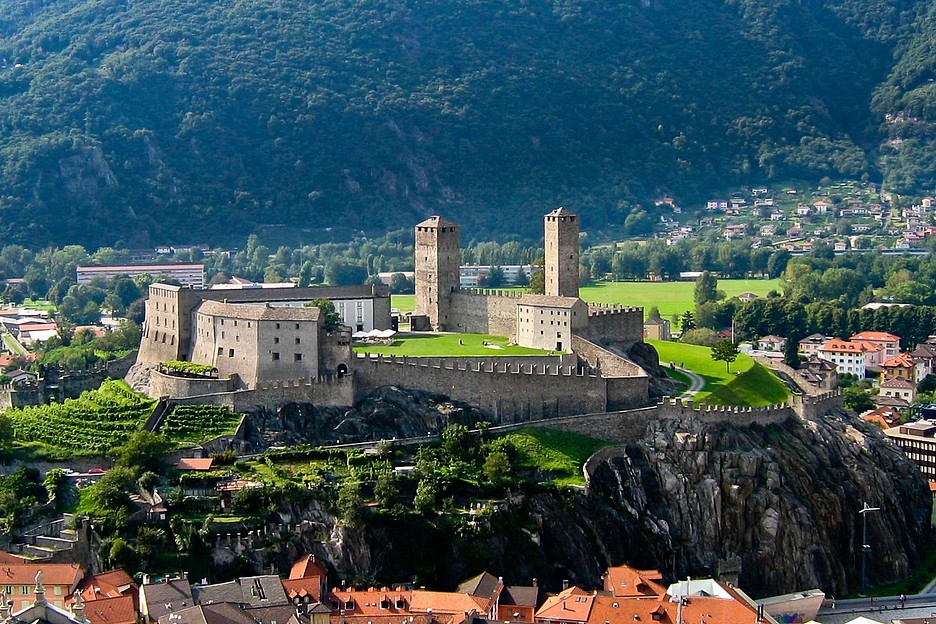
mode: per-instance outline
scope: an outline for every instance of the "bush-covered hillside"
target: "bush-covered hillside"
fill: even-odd
[[[141,245],[157,241],[222,241],[270,224],[374,230],[411,223],[440,211],[482,234],[539,232],[539,215],[561,203],[577,207],[591,230],[618,227],[635,204],[665,191],[685,200],[704,198],[714,188],[787,177],[882,176],[906,189],[933,182],[932,154],[922,158],[930,139],[932,48],[936,27],[922,0],[621,0],[530,0],[417,2],[410,0],[240,0],[236,1],[0,0],[0,235],[7,242]],[[890,142],[882,172],[877,168],[881,140]],[[904,121],[884,124],[894,114]]]

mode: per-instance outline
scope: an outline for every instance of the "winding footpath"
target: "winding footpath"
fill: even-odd
[[[691,400],[705,387],[705,381],[703,377],[694,372],[684,368],[675,367],[675,370],[689,377],[690,381],[690,385],[678,398],[681,400]]]

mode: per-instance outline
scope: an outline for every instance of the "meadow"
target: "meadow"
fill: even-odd
[[[664,318],[680,315],[685,311],[694,309],[693,295],[695,283],[691,281],[683,282],[603,282],[580,288],[580,297],[587,302],[643,307],[646,315],[652,305],[656,305]],[[760,280],[756,279],[736,280],[718,280],[718,287],[729,298],[747,292],[751,292],[759,296],[764,296],[772,290],[780,290],[779,280]],[[415,307],[415,295],[393,295],[391,305],[402,313],[411,312]]]
[[[661,366],[668,371],[670,362],[694,372],[703,377],[705,381],[704,389],[697,394],[695,400],[714,404],[733,405],[762,406],[783,402],[788,395],[785,385],[769,371],[755,362],[750,356],[739,354],[737,359],[730,366],[730,370],[726,370],[725,362],[712,360],[711,349],[707,347],[665,341],[647,340],[657,350]],[[674,373],[674,378],[684,382],[684,376],[677,377]]]
[[[549,355],[554,352],[518,346],[509,344],[509,339],[505,337],[479,334],[398,334],[394,337],[392,345],[366,344],[355,344],[352,349],[358,353],[370,353],[387,355],[431,357],[488,356],[512,356]]]

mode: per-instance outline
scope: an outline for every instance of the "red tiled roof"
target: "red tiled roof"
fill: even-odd
[[[899,342],[900,337],[886,332],[868,331],[863,331],[851,336],[850,340],[865,340],[876,341]]]
[[[77,564],[55,564],[51,563],[29,564],[20,562],[20,564],[3,563],[0,567],[0,584],[7,585],[35,585],[36,574],[40,569],[43,573],[43,581],[45,585],[55,585],[73,587],[84,577],[84,569]]]
[[[138,587],[128,573],[121,569],[111,571],[85,577],[77,586],[77,590],[81,592],[82,599],[87,602],[122,596],[128,596],[133,599],[134,607],[138,607],[138,599],[139,591]]]
[[[327,576],[327,571],[321,563],[317,562],[314,554],[308,554],[295,562],[292,567],[289,574],[289,579],[300,579]]]
[[[85,603],[84,613],[90,624],[135,624],[137,620],[137,610],[131,595],[104,598]]]
[[[832,339],[825,343],[820,349],[819,351],[828,352],[864,353],[867,349],[864,343],[847,341],[839,339]]]
[[[661,596],[665,594],[667,588],[662,585],[662,576],[658,570],[639,570],[627,565],[608,568],[604,580],[604,589],[611,592],[615,596]]]
[[[211,469],[213,461],[213,458],[180,458],[178,465],[179,470],[187,470],[206,471]]]
[[[881,368],[914,368],[915,363],[912,357],[907,353],[903,353],[885,360],[881,364]]]
[[[554,596],[548,597],[536,614],[536,620],[566,621],[583,622],[588,621],[595,596],[577,587],[573,586]]]

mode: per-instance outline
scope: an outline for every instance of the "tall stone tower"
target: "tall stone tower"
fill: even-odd
[[[415,230],[415,280],[416,300],[415,315],[426,315],[433,329],[438,330],[449,329],[451,294],[459,288],[460,248],[460,226],[436,215],[416,225]]]
[[[545,215],[545,295],[577,298],[579,294],[579,216],[561,207]]]

